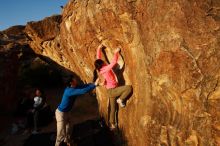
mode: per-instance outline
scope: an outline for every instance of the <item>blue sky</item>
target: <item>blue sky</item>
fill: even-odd
[[[0,0],[0,31],[6,29],[11,26],[18,25],[26,25],[27,22],[32,21],[36,21],[41,20],[46,17],[56,14],[61,14],[62,9],[60,7],[61,5],[64,6],[67,4],[68,0]]]

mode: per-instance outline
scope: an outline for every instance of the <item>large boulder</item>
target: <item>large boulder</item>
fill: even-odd
[[[94,67],[93,63],[96,58],[96,48],[102,42],[106,47],[106,54],[107,60],[111,60],[115,48],[121,46],[120,66],[125,65],[122,74],[121,83],[133,85],[133,94],[129,99],[125,109],[119,109],[118,118],[118,122],[124,144],[143,146],[149,145],[153,146],[158,145],[200,145],[204,146],[219,145],[219,141],[220,111],[219,113],[220,89],[219,79],[220,71],[220,51],[219,47],[220,31],[220,2],[217,0],[197,0],[193,1],[177,0],[172,1],[160,0],[131,0],[121,1],[99,0],[75,0],[69,2],[64,8],[62,16],[62,22],[60,28],[60,35],[61,43],[63,48],[60,52],[66,62],[65,66],[79,75],[84,80],[88,82],[92,80]],[[106,115],[107,110],[106,97],[103,89],[98,88],[98,98],[101,114]]]
[[[25,31],[31,47],[37,53],[50,58],[67,69],[76,73],[84,82],[91,82],[93,77],[94,63],[96,56],[96,48],[101,42],[106,46],[105,53],[105,60],[107,61],[112,59],[114,49],[119,46],[121,49],[118,74],[120,84],[131,84],[133,87],[133,94],[128,100],[124,109],[119,108],[118,116],[119,134],[121,141],[120,145],[139,146],[157,146],[161,145],[165,146],[172,145],[207,146],[220,145],[220,111],[219,107],[220,103],[220,86],[219,82],[220,72],[220,51],[219,47],[220,33],[220,0],[196,0],[192,1],[178,0],[169,1],[163,0],[126,0],[122,1],[104,0],[71,0],[64,8],[62,14],[62,19],[59,15],[52,18],[46,18],[39,22],[31,22],[26,26]],[[108,122],[108,100],[104,87],[97,87],[97,97],[101,114]],[[0,34],[0,38],[5,36]]]

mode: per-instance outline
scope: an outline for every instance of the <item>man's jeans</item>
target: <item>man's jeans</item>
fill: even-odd
[[[70,136],[71,138],[71,134],[70,119],[70,113],[68,112],[62,112],[57,109],[56,108],[55,117],[56,115],[57,127],[57,134],[55,146],[59,146],[62,141],[64,141],[66,143],[70,143],[71,141]]]

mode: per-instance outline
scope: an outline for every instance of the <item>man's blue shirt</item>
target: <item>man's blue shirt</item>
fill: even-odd
[[[90,83],[91,84],[86,84],[81,86],[73,87],[67,87],[64,91],[64,92],[61,103],[60,104],[58,107],[58,110],[62,112],[67,112],[71,110],[75,100],[76,96],[84,94],[90,91],[96,87],[94,84]]]

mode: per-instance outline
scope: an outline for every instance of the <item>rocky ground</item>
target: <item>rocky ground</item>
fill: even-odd
[[[28,132],[24,129],[18,130],[16,133],[12,134],[12,124],[15,120],[15,118],[9,115],[1,115],[0,118],[1,123],[0,126],[0,145],[3,146],[23,146],[25,142],[29,138],[30,140],[31,132],[32,131]],[[90,120],[98,119],[98,110],[96,98],[93,95],[92,97],[87,95],[84,96],[80,97],[76,100],[76,102],[72,111],[72,124],[77,124]],[[60,100],[62,95],[63,89],[51,89],[46,91],[47,98],[47,102],[51,107],[53,111],[55,110]],[[53,140],[55,136],[54,134],[56,131],[56,122],[55,117],[53,120],[48,126],[40,128],[40,133],[41,133],[47,134],[54,133],[49,136]],[[47,135],[43,136],[46,137],[46,136]]]

